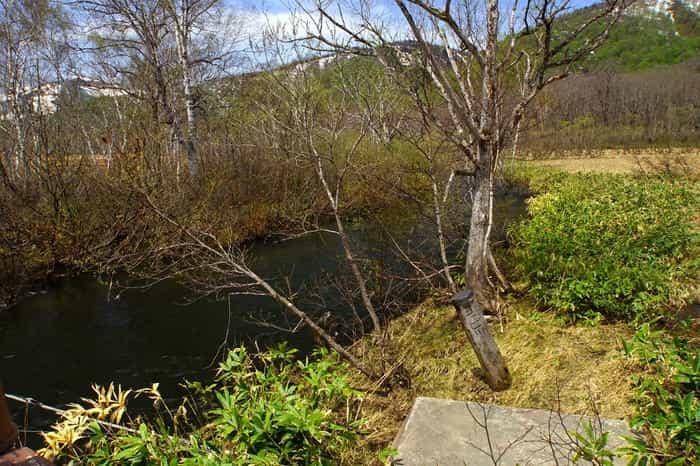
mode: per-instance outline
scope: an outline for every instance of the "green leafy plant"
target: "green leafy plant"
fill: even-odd
[[[395,456],[399,453],[397,449],[392,447],[388,447],[381,450],[378,455],[378,458],[380,462],[385,463],[389,462],[391,459],[391,457]]]
[[[700,243],[692,219],[698,207],[700,197],[696,185],[680,180],[653,178],[635,178],[617,175],[586,174],[566,175],[559,174],[547,175],[540,174],[531,177],[533,187],[538,194],[528,203],[529,218],[514,228],[516,267],[525,279],[530,292],[545,306],[568,312],[576,318],[593,322],[599,320],[600,315],[610,318],[645,321],[655,318],[672,304],[682,305],[698,285],[692,278],[699,264],[692,259]]]
[[[653,330],[649,324],[644,324],[630,341],[624,343],[625,354],[638,363],[645,371],[634,379],[634,399],[638,409],[630,423],[631,427],[642,431],[646,437],[646,442],[631,441],[626,453],[634,457],[634,464],[653,464],[653,460],[676,466],[697,464],[700,458],[700,348],[692,347],[687,341],[677,338],[669,338],[661,331]]]
[[[217,439],[223,444],[228,444],[243,464],[253,463],[268,464],[322,464],[329,463],[333,452],[337,451],[354,438],[354,432],[360,425],[348,416],[344,419],[333,419],[333,409],[348,403],[359,395],[337,371],[337,365],[320,356],[315,362],[293,361],[294,351],[282,346],[255,358],[251,357],[244,348],[233,349],[219,368],[218,380],[224,387],[215,393],[219,407],[212,411]]]
[[[609,432],[599,432],[593,427],[593,423],[590,420],[582,424],[583,432],[572,432],[573,437],[576,441],[577,447],[573,457],[573,461],[576,465],[580,460],[584,460],[598,466],[611,466],[614,464],[615,454],[608,446],[609,438]]]
[[[353,417],[353,403],[359,400],[359,392],[351,388],[343,374],[346,368],[324,350],[319,350],[309,360],[295,360],[295,351],[282,345],[261,354],[253,355],[242,347],[231,350],[219,367],[215,382],[209,386],[195,381],[187,386],[194,395],[174,411],[169,408],[159,393],[157,384],[150,388],[134,391],[95,388],[100,400],[84,400],[89,407],[75,405],[46,437],[50,448],[46,450],[58,464],[131,465],[191,466],[294,465],[320,465],[333,464],[340,453],[356,436],[363,422]],[[152,421],[142,418],[131,420],[127,412],[128,399],[145,395],[152,399],[160,415]],[[114,421],[106,425],[102,420]]]

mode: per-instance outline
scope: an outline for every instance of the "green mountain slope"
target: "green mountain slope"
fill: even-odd
[[[677,64],[700,58],[700,15],[692,8],[681,1],[677,0],[672,3],[668,14],[661,14],[650,10],[646,11],[637,9],[633,13],[625,15],[613,29],[607,42],[587,60],[588,64],[605,64],[612,65],[625,71],[647,70],[659,66]],[[574,12],[566,22],[572,26],[587,17],[596,6]]]
[[[679,31],[679,24],[675,23],[667,16],[657,15],[652,17],[629,16],[624,18],[611,33],[610,37],[606,44],[597,51],[591,61],[599,63],[611,63],[619,66],[628,71],[632,71],[648,69],[661,65],[668,65],[681,63],[700,56],[700,34],[684,34]]]

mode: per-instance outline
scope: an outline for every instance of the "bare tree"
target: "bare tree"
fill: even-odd
[[[395,11],[403,20],[406,33],[390,34],[385,17],[377,17],[369,0],[342,0],[335,2],[313,0],[310,4],[299,2],[306,15],[307,36],[303,38],[311,49],[331,53],[351,53],[376,56],[393,76],[406,76],[407,72],[425,74],[444,103],[440,109],[424,104],[424,115],[463,155],[472,183],[468,246],[465,263],[465,281],[484,308],[494,307],[490,302],[489,268],[496,263],[491,258],[489,241],[493,225],[494,177],[501,164],[503,147],[524,116],[526,107],[543,88],[571,73],[577,63],[602,44],[623,10],[623,0],[607,0],[589,11],[582,20],[560,27],[560,22],[573,8],[570,0],[518,1],[488,0],[484,2],[416,0],[394,0]],[[504,376],[500,383],[493,381],[492,386],[506,388],[510,380]],[[514,92],[508,82],[519,82],[519,92]],[[409,38],[410,42],[398,42],[396,38]]]
[[[66,43],[70,24],[65,16],[61,3],[48,0],[33,1],[17,0],[0,0],[0,107],[0,114],[12,129],[9,139],[14,145],[8,151],[11,155],[8,172],[16,177],[29,174],[39,167],[39,143],[46,144],[43,117],[53,109],[56,85],[62,78],[63,66],[68,58]]]
[[[149,103],[152,120],[165,123],[169,127],[172,139],[181,147],[185,147],[185,138],[180,113],[177,109],[171,70],[174,60],[167,15],[158,0],[137,1],[133,0],[80,0],[73,3],[88,15],[90,23],[85,25],[91,45],[85,47],[85,52],[93,52],[92,57],[96,62],[96,68],[107,69],[106,76],[117,76],[123,88],[132,98]],[[117,83],[104,83],[111,86]]]
[[[0,80],[4,103],[3,116],[9,119],[14,130],[14,136],[17,147],[13,152],[13,158],[10,164],[10,170],[16,177],[22,170],[25,174],[28,170],[27,149],[27,143],[29,119],[32,109],[31,89],[32,84],[28,77],[32,63],[32,54],[35,44],[40,36],[40,25],[34,25],[32,15],[35,10],[33,2],[2,0],[0,4],[0,60],[2,67],[2,79]]]
[[[409,101],[406,96],[402,94],[393,81],[375,61],[370,59],[361,61],[356,59],[352,66],[345,66],[341,84],[345,93],[352,97],[354,105],[358,107],[358,113],[370,130],[373,141],[379,144],[389,144],[399,135],[409,115]]]
[[[222,0],[166,0],[163,4],[172,24],[177,48],[177,54],[179,62],[187,125],[187,129],[184,141],[191,174],[195,174],[198,169],[196,102],[193,87],[196,68],[205,65],[225,70],[227,59],[231,52],[230,45],[237,39],[238,31],[232,30],[230,22],[222,22],[221,18],[227,17],[221,11]],[[214,40],[214,36],[225,37],[230,34],[225,42]],[[214,28],[222,29],[212,34]],[[215,44],[215,48],[210,47]]]
[[[87,50],[93,52],[97,67],[108,70],[107,75],[117,77],[125,90],[133,97],[150,103],[152,115],[155,121],[162,121],[170,128],[171,136],[177,147],[186,155],[190,176],[196,177],[200,168],[197,134],[197,110],[196,85],[228,72],[231,59],[235,54],[240,26],[233,15],[224,11],[222,0],[74,0],[74,4],[88,14],[90,22],[86,24],[92,44]]]
[[[380,376],[344,347],[315,319],[296,304],[293,295],[283,292],[269,280],[258,274],[250,264],[245,250],[238,245],[223,243],[212,230],[211,225],[197,226],[186,220],[182,220],[158,206],[148,193],[140,191],[138,203],[141,215],[133,220],[138,226],[132,229],[131,236],[124,241],[102,261],[103,270],[110,272],[117,270],[127,271],[147,287],[165,280],[184,280],[194,287],[200,295],[211,296],[249,295],[268,296],[281,305],[282,309],[298,321],[292,333],[306,326],[324,343],[334,350],[351,365],[363,374],[374,380]],[[164,243],[160,238],[168,238]]]
[[[269,72],[269,91],[275,98],[264,110],[277,128],[297,143],[286,149],[290,156],[306,164],[315,174],[321,192],[327,202],[335,227],[327,227],[316,224],[308,231],[313,232],[323,231],[337,235],[364,309],[372,323],[374,337],[380,346],[384,344],[383,326],[373,299],[368,279],[353,245],[345,224],[345,199],[350,179],[367,169],[367,161],[363,159],[363,152],[370,132],[372,119],[357,115],[353,110],[359,107],[361,115],[366,108],[358,90],[364,80],[347,73],[340,63],[333,71],[339,83],[323,90],[332,94],[328,97],[319,88],[318,72],[313,67],[298,66],[286,72]]]
[[[183,89],[187,123],[187,129],[184,142],[187,153],[190,173],[195,174],[197,170],[196,129],[195,107],[192,86],[190,51],[190,39],[194,22],[216,2],[212,1],[180,0],[181,1],[170,0],[165,3],[166,10],[170,16],[173,25],[177,47],[177,53],[181,69]]]

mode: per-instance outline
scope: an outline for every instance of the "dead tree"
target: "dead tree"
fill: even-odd
[[[327,202],[335,227],[322,227],[316,224],[309,229],[311,233],[321,231],[333,233],[340,241],[346,263],[350,270],[364,309],[371,321],[375,340],[382,346],[384,341],[383,326],[372,297],[369,281],[353,246],[344,219],[346,206],[344,197],[351,178],[368,169],[362,158],[363,147],[372,131],[367,118],[355,118],[351,108],[357,107],[357,95],[349,91],[348,82],[359,85],[357,81],[344,74],[343,66],[339,65],[334,71],[342,84],[324,90],[334,92],[334,98],[324,97],[318,88],[317,74],[313,67],[297,67],[283,72],[273,71],[269,73],[269,91],[275,98],[264,110],[276,127],[295,143],[286,149],[289,155],[306,164],[314,172],[321,192]]]

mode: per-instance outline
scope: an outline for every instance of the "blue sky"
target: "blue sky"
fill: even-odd
[[[286,11],[289,9],[288,6],[290,2],[283,0],[226,0],[230,4],[248,9],[262,10],[274,13]]]
[[[297,35],[298,31],[289,25],[294,24],[303,28],[303,21],[299,24],[299,17],[294,15],[290,11],[298,10],[297,2],[310,8],[317,0],[222,0],[234,11],[247,12],[245,23],[246,33],[255,38],[264,31],[271,27],[280,27],[289,32],[293,29]],[[393,40],[402,40],[411,37],[404,20],[395,4],[395,0],[368,0],[372,2],[372,7],[377,9],[375,19],[380,21],[386,38]],[[359,19],[354,8],[347,5],[355,5],[354,0],[327,0],[330,5],[330,11],[335,11],[332,5],[339,3],[344,7],[345,19],[347,23],[359,28]],[[570,0],[570,8],[577,8],[590,5],[601,0]],[[500,0],[505,14],[503,21],[507,21],[513,0]],[[461,1],[473,2],[478,0],[457,0],[452,4],[456,6]],[[433,0],[436,5],[444,4],[444,0]],[[518,5],[524,5],[527,0],[518,0]],[[326,24],[326,35],[330,29]],[[340,33],[339,38],[345,35]],[[562,2],[567,0],[558,0]]]
[[[274,13],[284,12],[288,10],[290,4],[294,4],[294,0],[227,0],[225,1],[233,6],[241,7],[244,9],[263,11]],[[571,6],[577,8],[595,3],[595,0],[571,0]],[[393,0],[375,0],[375,3],[386,6],[393,5]]]

